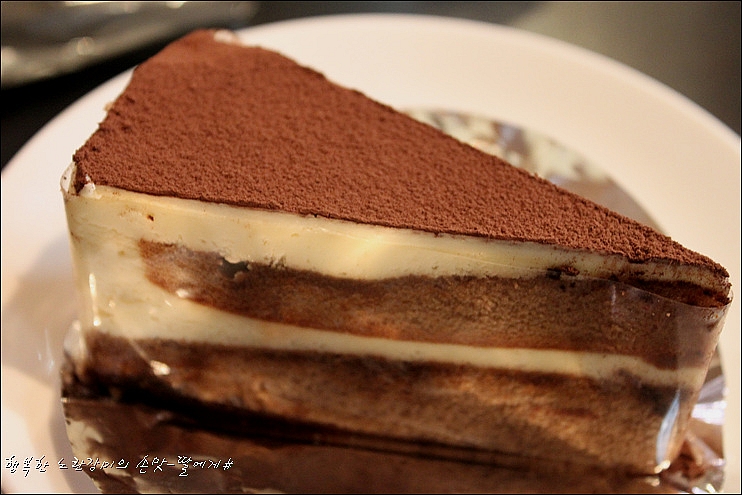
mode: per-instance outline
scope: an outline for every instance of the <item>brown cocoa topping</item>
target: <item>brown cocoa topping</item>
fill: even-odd
[[[708,258],[686,249],[658,232],[568,192],[441,133],[359,93],[331,83],[323,75],[266,49],[216,42],[211,31],[198,31],[176,42],[136,69],[127,90],[117,99],[97,131],[73,157],[77,165],[76,187],[80,190],[87,181],[138,192],[274,210],[439,233],[463,234],[498,239],[533,241],[562,247],[622,254],[636,262],[661,259],[706,266],[726,278],[726,271]]]

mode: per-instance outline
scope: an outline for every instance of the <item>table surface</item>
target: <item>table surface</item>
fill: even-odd
[[[511,26],[557,38],[608,56],[640,71],[673,88],[710,112],[738,134],[740,129],[740,2],[671,2],[667,3],[639,2],[381,2],[253,2],[255,8],[247,19],[232,19],[228,27],[235,29],[302,17],[348,13],[387,12],[435,15],[470,19]],[[14,87],[2,87],[2,167],[6,165],[17,151],[43,126],[69,105],[102,83],[153,55],[167,43],[168,38],[71,73]]]

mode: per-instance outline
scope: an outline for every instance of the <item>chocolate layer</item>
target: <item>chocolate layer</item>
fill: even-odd
[[[527,466],[513,465],[516,459],[503,457],[480,460],[470,458],[471,450],[450,449],[443,452],[430,445],[371,439],[359,446],[357,435],[339,434],[328,438],[327,431],[315,427],[294,425],[295,437],[286,437],[285,424],[258,417],[245,418],[243,434],[229,433],[213,425],[213,415],[171,410],[167,405],[117,400],[93,391],[68,374],[64,380],[63,403],[75,454],[84,460],[89,457],[116,463],[120,458],[131,462],[126,469],[86,470],[104,493],[130,493],[147,490],[163,493],[222,493],[276,491],[288,493],[674,493],[678,490],[658,476],[638,477],[572,464],[565,458],[552,464],[532,462]],[[154,457],[167,460],[159,472],[151,464]],[[143,470],[135,466],[147,454],[148,468]],[[77,436],[81,431],[96,432],[96,438]],[[204,469],[193,464],[207,458]]]
[[[372,356],[353,356],[307,352],[292,352],[154,340],[130,340],[91,332],[86,338],[88,359],[78,364],[78,374],[84,383],[116,389],[118,395],[132,393],[152,397],[177,409],[187,410],[194,401],[214,407],[219,422],[225,423],[225,411],[234,414],[256,413],[308,424],[322,425],[360,434],[510,453],[525,459],[570,459],[578,463],[607,466],[636,473],[650,474],[664,454],[674,459],[682,439],[674,436],[662,437],[664,419],[670,413],[670,423],[682,431],[696,397],[670,387],[650,387],[626,376],[603,381],[541,373],[526,373],[451,364],[392,361]],[[672,416],[679,406],[677,419]]]
[[[462,143],[354,91],[337,86],[318,73],[266,49],[217,42],[210,30],[188,35],[137,68],[127,89],[116,101],[98,130],[74,156],[77,166],[76,185],[78,191],[88,182],[147,193],[284,211],[394,227],[513,240],[525,240],[579,249],[621,254],[636,262],[659,259],[708,267],[724,279],[726,270],[707,258],[686,249],[660,233],[556,187]]]
[[[534,278],[518,279],[491,277],[441,277],[411,276],[375,281],[342,279],[300,270],[242,262],[231,264],[215,253],[192,251],[180,246],[140,241],[140,250],[149,280],[168,291],[212,307],[262,320],[318,329],[398,340],[461,344],[485,347],[551,349],[636,356],[660,368],[706,367],[715,348],[715,339],[709,339],[709,332],[718,332],[713,309],[691,308],[619,283],[575,277],[555,271]],[[685,296],[684,286],[668,285],[659,287],[667,296]]]

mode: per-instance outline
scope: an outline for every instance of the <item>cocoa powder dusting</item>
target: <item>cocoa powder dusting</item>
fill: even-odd
[[[135,70],[131,82],[89,141],[73,155],[77,167],[76,186],[78,190],[88,181],[144,193],[253,207],[438,233],[462,234],[497,239],[532,241],[571,248],[621,254],[636,262],[659,259],[708,267],[722,276],[728,276],[723,268],[706,257],[686,249],[664,235],[566,191],[447,136],[361,94],[331,83],[322,74],[301,66],[279,54],[257,47],[246,47],[214,41],[212,31],[197,31],[174,43]]]

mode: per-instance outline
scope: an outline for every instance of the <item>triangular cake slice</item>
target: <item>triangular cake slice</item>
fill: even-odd
[[[666,236],[475,149],[274,52],[240,45],[230,33],[200,30],[176,42],[140,66],[95,133],[75,155],[63,188],[82,306],[79,345],[70,351],[81,382],[202,405],[212,410],[253,413],[365,435],[511,454],[526,459],[566,459],[644,474],[658,472],[676,456],[717,341],[730,290],[726,269]]]

